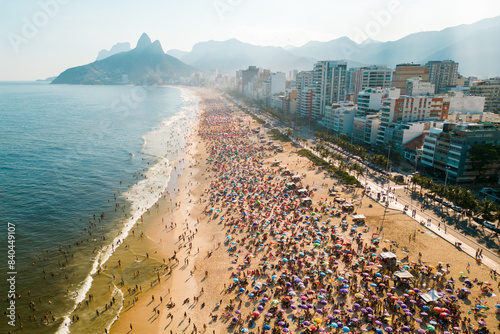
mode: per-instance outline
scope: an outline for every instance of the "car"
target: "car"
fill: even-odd
[[[480,217],[473,217],[473,220],[478,223],[481,224],[484,222],[484,218]]]
[[[454,205],[450,202],[448,201],[444,201],[446,202],[443,202],[443,205],[449,208],[452,208],[453,206]]]
[[[495,224],[492,223],[487,221],[484,221],[483,224],[483,226],[487,228],[492,230],[496,230],[496,228]]]
[[[436,196],[435,201],[439,203],[443,203],[443,199],[439,197],[437,197]]]
[[[461,213],[463,210],[461,207],[457,206],[453,206],[452,209],[457,212]]]

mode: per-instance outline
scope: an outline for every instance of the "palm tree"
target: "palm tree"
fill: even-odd
[[[491,213],[495,211],[496,213],[497,209],[496,207],[491,201],[487,200],[484,200],[479,206],[479,211],[482,216],[485,220],[489,221],[493,220],[495,215]]]
[[[459,202],[459,204],[464,210],[471,211],[475,211],[478,205],[478,202],[476,197],[475,196],[469,189],[463,191],[462,196]],[[469,225],[470,223],[470,215],[469,215],[467,220]]]

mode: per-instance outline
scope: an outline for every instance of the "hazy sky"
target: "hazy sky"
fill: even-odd
[[[490,0],[313,0],[135,0],[0,0],[0,80],[33,80],[57,75],[67,68],[93,62],[101,49],[108,49],[117,42],[130,42],[133,48],[142,33],[146,31],[152,40],[159,39],[165,51],[172,49],[190,51],[195,43],[208,40],[223,40],[235,38],[252,44],[282,46],[291,45],[300,46],[311,40],[328,41],[345,35],[360,43],[368,31],[373,39],[381,41],[396,40],[414,32],[443,29],[447,27],[476,22],[484,18],[500,15],[500,0]]]

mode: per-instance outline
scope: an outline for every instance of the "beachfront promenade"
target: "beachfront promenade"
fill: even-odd
[[[459,249],[472,257],[472,261],[476,261],[476,253],[480,247],[488,255],[482,255],[480,258],[482,264],[499,273],[500,273],[500,257],[454,229],[441,222],[440,218],[432,214],[427,213],[417,208],[417,201],[409,202],[397,195],[389,194],[387,209],[404,212],[414,219],[416,224],[424,227],[431,231],[436,235],[453,245],[460,244]],[[377,201],[377,192],[386,198],[390,185],[390,181],[387,186],[381,185],[367,177],[358,177],[360,182],[370,189],[369,195],[373,200]],[[296,142],[303,147],[310,150],[317,156],[321,158],[321,155],[312,147],[306,143]],[[404,189],[405,186],[401,186],[395,185],[395,188]],[[412,215],[412,210],[416,210],[416,215]],[[328,162],[335,163],[329,158],[327,158]],[[386,204],[378,201],[381,206]],[[356,177],[355,173],[349,173],[353,176]]]

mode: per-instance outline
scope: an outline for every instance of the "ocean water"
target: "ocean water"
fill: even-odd
[[[172,164],[182,157],[185,146],[184,135],[196,118],[198,98],[188,90],[169,87],[95,86],[51,85],[45,83],[17,82],[5,82],[0,84],[0,240],[1,253],[0,267],[3,277],[0,283],[2,314],[6,311],[9,286],[6,281],[8,271],[15,271],[16,294],[16,327],[11,327],[5,315],[0,323],[0,331],[18,331],[21,323],[25,332],[47,333],[70,332],[72,326],[66,326],[77,303],[84,301],[98,269],[104,267],[113,250],[110,245],[125,237],[143,213],[156,202],[171,179]],[[8,269],[7,237],[8,223],[15,224],[15,269]],[[113,294],[118,298],[121,292],[114,286]]]

